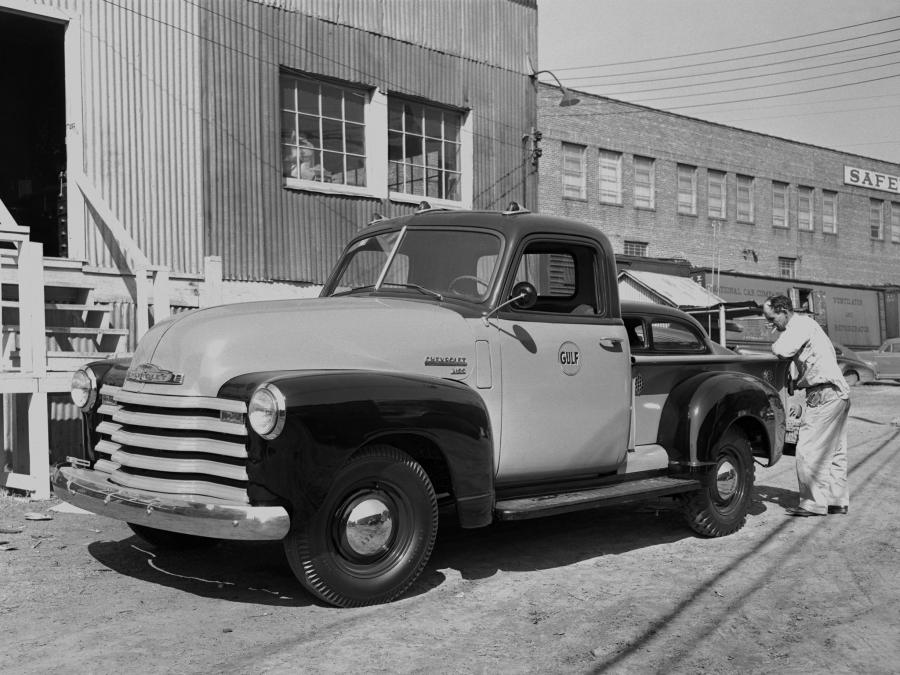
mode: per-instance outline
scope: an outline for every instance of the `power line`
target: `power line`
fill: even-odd
[[[674,55],[602,64],[556,68],[551,69],[555,72],[560,72],[634,64],[678,58],[731,51],[781,42],[815,36],[882,22],[900,18],[900,14],[893,16],[810,33],[731,47]]]
[[[688,74],[609,83],[603,85],[610,87],[624,85],[629,85],[691,78],[770,67],[801,61],[814,59],[889,44],[895,44],[899,42],[898,38],[876,43],[829,52],[823,54],[806,56],[783,60],[770,63],[738,67],[705,72]],[[573,80],[596,80],[592,78],[574,78],[564,80],[572,88],[595,87],[602,85],[592,85],[587,82],[575,84]],[[814,66],[809,66],[808,69],[820,68],[850,61]],[[874,58],[880,55],[860,57],[860,60],[866,58]]]

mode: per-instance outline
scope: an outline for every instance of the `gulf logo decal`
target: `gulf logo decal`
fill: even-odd
[[[570,341],[566,341],[560,347],[558,353],[558,361],[563,373],[570,376],[577,374],[581,366],[581,353],[578,345]]]

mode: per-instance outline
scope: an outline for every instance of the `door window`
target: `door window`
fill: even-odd
[[[592,246],[572,243],[546,242],[533,242],[527,245],[518,262],[513,283],[527,282],[533,285],[537,293],[537,301],[534,306],[520,312],[595,316],[605,313],[598,292],[598,269],[597,252]]]

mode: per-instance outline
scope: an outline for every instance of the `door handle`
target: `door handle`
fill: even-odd
[[[623,340],[620,338],[612,337],[607,338],[603,338],[599,340],[599,346],[604,349],[610,351],[621,351],[621,348]]]

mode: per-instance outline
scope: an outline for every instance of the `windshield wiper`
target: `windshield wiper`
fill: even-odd
[[[333,293],[328,297],[336,297],[351,294],[358,291],[366,290],[375,288],[375,284],[368,284],[361,286],[352,288],[348,290]]]
[[[391,282],[383,282],[381,286],[395,286],[414,289],[424,294],[435,298],[443,302],[443,295],[438,292],[421,286],[416,284]]]

